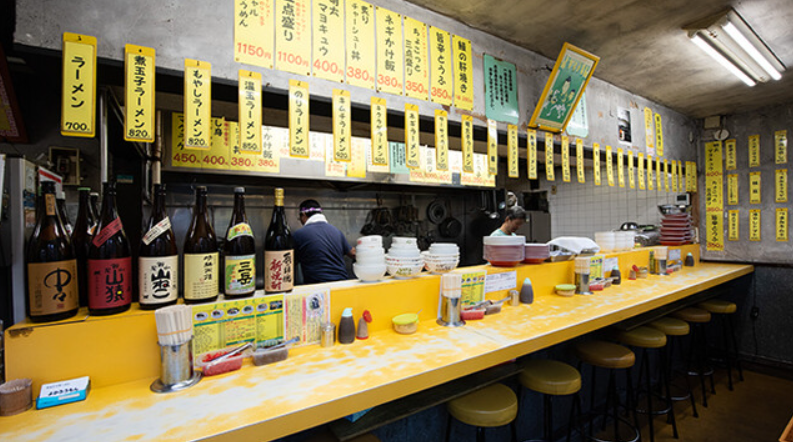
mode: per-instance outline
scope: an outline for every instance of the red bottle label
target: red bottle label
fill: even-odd
[[[125,258],[101,260],[95,259],[88,259],[88,283],[89,309],[105,309],[127,305],[131,303],[132,295],[132,264],[130,256]]]
[[[94,236],[93,241],[93,246],[99,247],[105,243],[105,242],[122,229],[122,224],[120,218],[117,218],[102,228],[100,232]]]

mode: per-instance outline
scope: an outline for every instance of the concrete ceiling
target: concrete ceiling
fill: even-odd
[[[793,0],[482,0],[477,2],[469,0],[408,0],[414,3],[454,18],[472,27],[502,38],[552,59],[556,58],[564,42],[569,42],[601,57],[595,76],[617,86],[660,103],[694,118],[699,118],[712,115],[736,113],[793,101],[793,14]],[[748,87],[691,43],[682,28],[686,24],[730,8],[736,9],[755,30],[788,69],[781,80]]]

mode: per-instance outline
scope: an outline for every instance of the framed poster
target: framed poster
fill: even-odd
[[[5,142],[10,142],[27,143],[28,139],[21,113],[15,94],[8,69],[7,62],[2,46],[0,46],[0,139]]]
[[[487,119],[518,125],[519,121],[517,86],[517,72],[515,64],[499,60],[489,54],[484,54],[485,86],[485,107]]]
[[[556,62],[529,123],[529,127],[537,127],[543,130],[554,132],[564,131],[599,61],[598,57],[568,43],[565,43]]]

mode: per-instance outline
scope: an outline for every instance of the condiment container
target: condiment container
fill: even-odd
[[[356,337],[356,333],[355,322],[352,313],[352,308],[346,308],[343,312],[339,326],[339,334],[338,339],[341,344],[350,344],[354,342]]]
[[[335,343],[336,337],[335,335],[336,331],[336,327],[334,323],[330,322],[323,322],[321,325],[321,347],[332,347]]]
[[[393,327],[396,332],[400,334],[412,334],[417,331],[418,321],[418,315],[414,313],[406,313],[393,317],[392,320]]]
[[[555,287],[556,292],[558,295],[567,297],[572,296],[575,294],[576,286],[573,284],[560,284]]]

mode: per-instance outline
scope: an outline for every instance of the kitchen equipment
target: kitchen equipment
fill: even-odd
[[[418,321],[418,314],[414,313],[405,313],[392,318],[392,324],[395,331],[400,334],[412,334],[417,331]]]
[[[581,254],[582,251],[590,249],[596,252],[600,250],[600,248],[596,242],[589,238],[583,237],[558,237],[553,239],[547,243],[552,249],[552,253],[555,249],[561,249],[568,253],[575,255]]]
[[[688,205],[659,205],[658,208],[659,212],[663,215],[678,214],[682,214],[690,212],[692,206]]]
[[[392,257],[386,254],[386,264],[387,272],[395,278],[398,279],[408,279],[419,274],[424,267],[424,263],[423,259],[420,255],[416,258]]]
[[[484,250],[484,259],[488,261],[494,266],[513,267],[522,261],[525,256],[525,236],[487,236],[483,238]]]
[[[447,216],[447,211],[446,206],[442,201],[436,200],[428,204],[426,212],[427,212],[427,218],[430,222],[434,224],[438,224],[442,222]]]
[[[550,246],[546,244],[539,244],[527,243],[524,247],[524,258],[523,262],[531,264],[540,264],[550,257]]]
[[[465,325],[465,323],[461,318],[461,301],[462,303],[461,293],[462,275],[455,273],[441,275],[441,292],[439,302],[439,316],[436,322],[441,326],[456,327]]]
[[[463,227],[461,222],[457,219],[453,217],[446,217],[440,224],[438,229],[441,236],[447,238],[454,238],[458,237],[461,233]]]
[[[592,295],[589,284],[590,274],[590,257],[579,257],[575,259],[575,268],[576,286],[575,293],[583,295]]]
[[[193,369],[192,340],[193,336],[192,321],[192,308],[186,305],[175,305],[159,309],[155,313],[155,320],[158,336],[158,342],[160,347],[161,365],[160,377],[150,385],[150,389],[157,393],[166,393],[183,390],[195,384],[201,379],[202,373]]]

